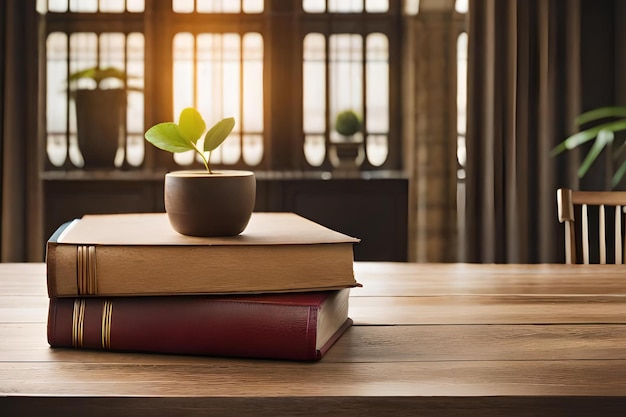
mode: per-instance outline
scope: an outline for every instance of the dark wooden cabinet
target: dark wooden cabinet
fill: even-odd
[[[325,173],[285,173],[257,172],[257,198],[255,211],[291,211],[338,231],[362,240],[355,247],[355,259],[378,261],[407,261],[408,220],[408,179],[402,173],[392,172],[360,173],[341,175]],[[47,173],[44,178],[44,195],[45,203],[44,224],[46,236],[50,236],[60,224],[86,214],[137,212],[163,212],[163,174],[118,171],[112,172],[97,172],[77,171]]]

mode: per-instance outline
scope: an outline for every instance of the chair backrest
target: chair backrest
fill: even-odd
[[[624,211],[626,207],[626,192],[616,191],[574,191],[565,188],[557,189],[557,204],[559,221],[565,225],[565,262],[590,264],[590,248],[598,255],[597,263],[612,263],[621,264],[625,262],[624,227]],[[577,258],[577,248],[581,248],[582,258]],[[607,252],[614,252],[613,258],[607,256]],[[597,246],[592,245],[592,242],[597,242]],[[597,224],[597,230],[592,226]]]

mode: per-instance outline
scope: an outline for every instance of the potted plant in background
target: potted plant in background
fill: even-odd
[[[345,138],[349,140],[354,140],[354,135],[360,132],[362,125],[360,117],[356,113],[354,110],[348,109],[338,113],[335,122],[335,130],[341,135]]]
[[[221,145],[231,132],[235,124],[233,117],[220,120],[206,132],[202,146],[199,141],[206,129],[206,124],[199,112],[191,107],[182,110],[178,123],[168,122],[156,124],[146,131],[145,136],[146,140],[158,148],[172,153],[192,151],[198,155],[204,164],[205,170],[185,170],[169,172],[165,175],[164,196],[165,209],[173,229],[182,234],[194,236],[236,236],[244,230],[248,223],[255,205],[256,189],[255,175],[252,171],[232,170],[213,171],[210,166],[210,154]]]
[[[126,118],[126,92],[132,89],[127,86],[127,77],[125,72],[115,67],[106,67],[102,68],[97,66],[76,71],[69,76],[71,95],[75,103],[78,145],[84,160],[84,168],[113,168],[116,154],[125,134]],[[103,81],[112,78],[121,81],[120,86],[112,88],[102,88]],[[95,81],[95,88],[90,89],[78,87],[78,80],[89,79]]]
[[[594,139],[594,141],[589,151],[578,169],[578,175],[581,179],[585,175],[604,149],[608,149],[607,162],[607,175],[612,190],[618,185],[626,173],[626,137],[617,133],[626,130],[626,106],[605,106],[583,113],[577,117],[575,121],[578,127],[592,123],[597,123],[593,126],[582,130],[568,137],[551,151],[551,155],[555,156],[567,150],[573,149]]]
[[[364,147],[363,149],[362,123],[361,119],[355,111],[351,109],[347,109],[339,112],[336,117],[335,121],[334,130],[338,135],[331,135],[331,151],[329,155],[331,162],[335,168],[344,168],[349,170],[359,167],[365,158]]]

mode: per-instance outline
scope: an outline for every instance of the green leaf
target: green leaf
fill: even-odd
[[[576,123],[580,125],[601,119],[613,117],[626,117],[626,107],[620,106],[606,106],[589,111],[584,113],[580,115],[576,118]]]
[[[621,165],[620,167],[615,173],[612,179],[612,188],[615,188],[619,183],[623,177],[626,172],[626,161],[624,161]]]
[[[195,146],[187,137],[181,128],[176,124],[172,122],[167,122],[163,123],[160,123],[150,128],[145,134],[145,139],[158,148],[167,151],[175,153],[195,150]]]
[[[626,130],[626,119],[621,119],[623,120],[614,121],[602,124],[579,132],[567,138],[561,143],[551,150],[550,155],[554,156],[566,150],[570,150],[598,136],[600,131],[605,130],[615,132],[615,131]]]
[[[597,127],[598,128],[592,128],[582,131],[570,136],[564,141],[551,150],[550,155],[555,156],[567,150],[570,150],[596,137],[601,128]]]
[[[607,130],[602,130],[598,133],[597,138],[586,157],[579,168],[578,172],[578,176],[582,178],[586,174],[590,167],[607,144],[613,142],[614,136],[614,132]]]
[[[625,155],[626,155],[626,147],[623,139],[614,142],[613,146],[612,155],[614,161],[619,161],[623,160]],[[616,139],[620,139],[619,137]]]
[[[122,70],[115,67],[108,67],[102,68],[96,67],[92,67],[86,69],[80,70],[70,74],[69,81],[75,81],[84,78],[90,78],[94,80],[99,84],[103,80],[109,78],[114,78],[126,82],[126,73]]]
[[[217,123],[209,130],[205,136],[204,143],[204,151],[208,152],[212,151],[221,145],[224,140],[226,139],[233,129],[235,124],[235,119],[231,117],[229,118],[225,118]]]
[[[206,126],[205,122],[199,112],[195,109],[190,107],[182,110],[179,119],[179,125],[182,130],[189,140],[190,140],[195,144],[204,132],[206,130]]]

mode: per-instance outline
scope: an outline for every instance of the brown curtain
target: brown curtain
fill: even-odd
[[[2,64],[0,71],[0,177],[1,202],[0,209],[1,220],[0,262],[37,261],[43,260],[43,244],[40,231],[41,223],[39,214],[40,198],[38,174],[39,148],[37,144],[37,127],[40,121],[37,109],[38,67],[38,23],[34,0],[5,0],[0,3],[0,57]]]
[[[573,120],[581,111],[581,0],[470,0],[467,159],[466,253],[468,262],[511,263],[563,262],[563,230],[556,213],[556,189],[561,186],[577,187],[576,171],[578,154],[574,151],[553,159],[549,154],[551,149],[573,132]]]

